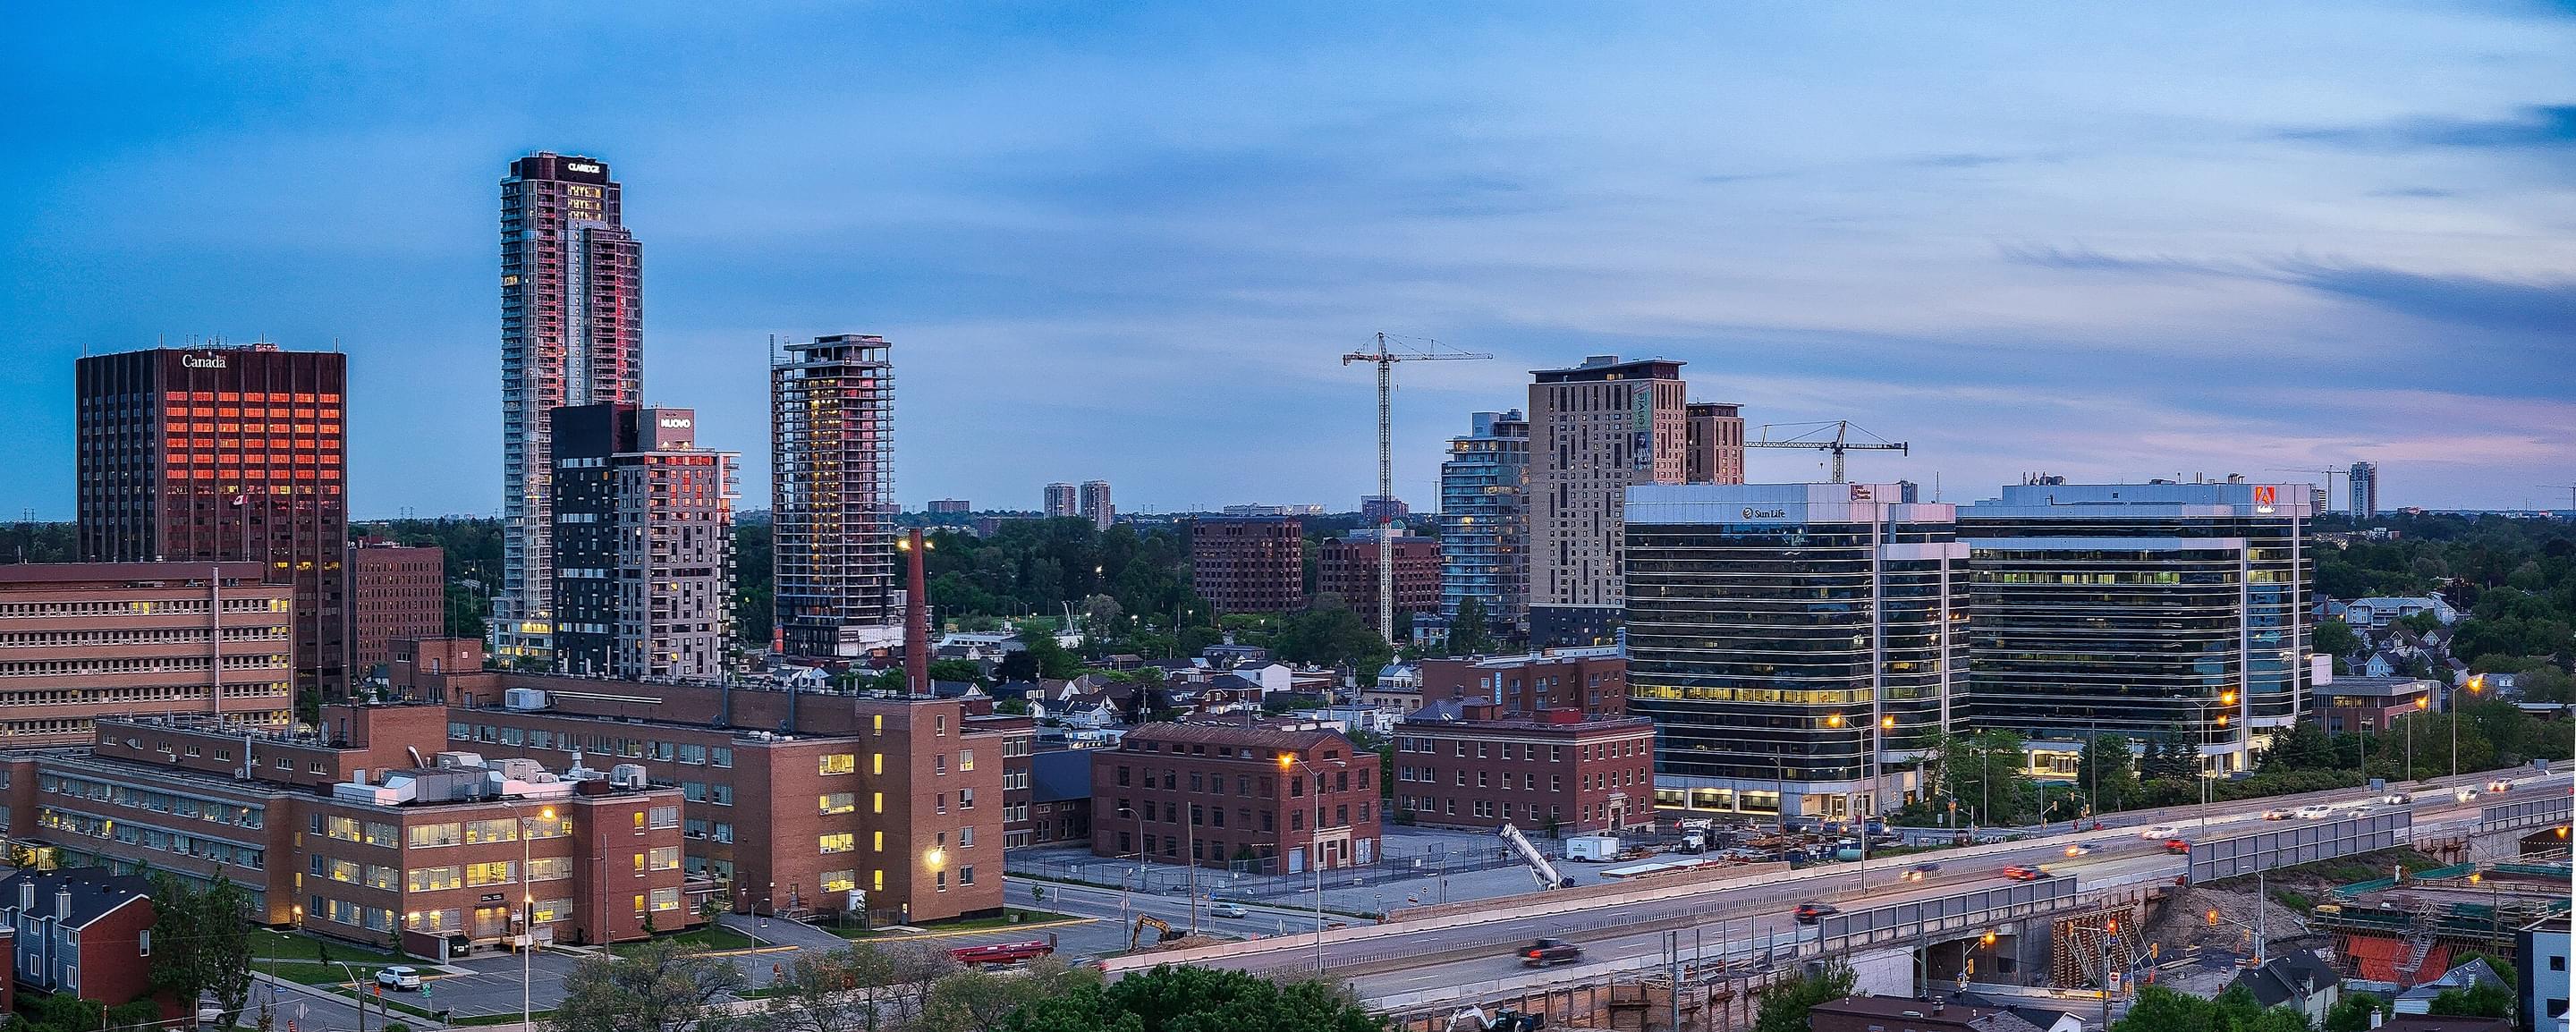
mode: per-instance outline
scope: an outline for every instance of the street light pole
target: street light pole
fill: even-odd
[[[1291,772],[1292,768],[1303,768],[1306,774],[1315,774],[1315,817],[1310,827],[1308,858],[1315,885],[1314,922],[1314,955],[1316,971],[1319,977],[1324,971],[1323,934],[1325,929],[1323,883],[1323,852],[1320,840],[1325,811],[1322,798],[1323,780],[1310,764],[1290,753],[1282,753],[1279,758],[1283,772]]]
[[[366,990],[355,976],[354,970],[347,961],[335,961],[349,977],[352,988],[357,997],[358,1027],[357,1032],[367,1032],[367,999]]]
[[[521,926],[522,937],[518,946],[522,956],[522,1029],[532,1028],[532,959],[534,947],[534,912],[532,866],[532,829],[528,818],[519,815],[519,804],[506,804],[513,814],[522,848],[522,862],[517,876],[522,890]],[[540,809],[536,819],[550,823],[557,818],[553,807],[547,806]]]

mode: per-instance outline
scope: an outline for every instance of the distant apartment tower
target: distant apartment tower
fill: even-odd
[[[711,680],[719,674],[730,629],[732,500],[736,497],[734,454],[696,449],[693,410],[605,404],[556,410],[554,423],[555,666],[565,672],[633,678]]]
[[[640,404],[642,379],[640,246],[622,225],[622,196],[604,161],[541,151],[513,161],[501,185],[501,312],[503,455],[504,459],[502,591],[495,602],[492,641],[502,659],[545,659],[551,644],[547,595],[552,585],[550,412],[558,408],[608,403]]]
[[[1529,622],[1532,645],[1543,647],[1598,645],[1614,642],[1625,599],[1622,577],[1624,490],[1632,484],[1682,484],[1687,474],[1686,385],[1680,378],[1681,362],[1658,359],[1623,361],[1615,356],[1593,356],[1574,368],[1534,371],[1530,390],[1530,543]]]
[[[1355,611],[1361,614],[1373,627],[1377,624],[1379,580],[1379,545],[1377,528],[1355,530],[1342,539],[1324,542],[1317,551],[1317,591],[1338,595]],[[1431,538],[1398,534],[1392,542],[1395,596],[1393,609],[1400,613],[1422,613],[1436,611],[1441,603],[1441,552],[1439,542]]]
[[[1738,405],[1729,403],[1693,402],[1686,405],[1686,481],[1690,483],[1725,484],[1743,484],[1745,475],[1745,424]]]
[[[1079,490],[1075,484],[1059,482],[1047,484],[1044,489],[1043,510],[1047,518],[1072,517],[1079,515]]]
[[[1284,612],[1301,610],[1308,604],[1303,587],[1303,541],[1301,521],[1291,517],[1201,517],[1191,524],[1191,561],[1193,589],[1220,613],[1251,612]]]
[[[347,549],[346,623],[348,630],[350,677],[364,681],[393,660],[393,643],[408,639],[445,637],[446,598],[443,549],[435,546],[403,546],[377,537],[353,541]]]
[[[1518,628],[1524,621],[1528,580],[1529,424],[1518,409],[1500,413],[1482,412],[1472,414],[1470,435],[1450,439],[1448,460],[1441,467],[1440,517],[1442,560],[1442,616],[1454,620],[1463,601],[1474,597],[1494,628]]]
[[[297,352],[256,344],[248,347],[157,349],[80,358],[76,368],[77,522],[81,556],[93,562],[256,561],[266,581],[294,588],[295,683],[298,689],[339,691],[347,685],[345,626],[345,355],[333,352]]]
[[[0,564],[0,642],[9,645],[6,684],[0,688],[0,743],[13,747],[87,744],[96,718],[173,714],[200,716],[219,724],[283,726],[293,718],[294,588],[267,582],[261,561]]]
[[[1401,498],[1385,496],[1368,495],[1362,496],[1359,512],[1364,525],[1375,526],[1390,522],[1401,525],[1410,517],[1410,507]]]
[[[965,514],[972,511],[971,501],[963,499],[933,499],[927,505],[927,512],[934,515],[950,515]]]
[[[2139,739],[2185,734],[2214,774],[2243,770],[2264,738],[2296,722],[2308,684],[2309,598],[2315,563],[2304,542],[2312,494],[2309,485],[2232,483],[2072,484],[2045,482],[2012,486],[1959,512],[1959,535],[1970,548],[1975,600],[1968,696],[1973,724],[2071,744],[2100,733]]]
[[[787,345],[787,355],[772,368],[774,594],[778,645],[788,656],[851,657],[899,643],[902,629],[896,556],[893,446],[894,384],[889,342],[876,335],[836,335]]]
[[[1916,503],[1912,484],[1639,485],[1626,491],[1628,713],[1653,717],[1657,728],[1657,787],[1668,807],[1831,819],[1890,809],[1926,790],[1920,769],[1944,733],[1968,726],[1952,696],[1964,687],[1967,653],[1968,549],[1955,538],[1952,505]]]
[[[2351,465],[2348,473],[2350,508],[2354,519],[2372,519],[2378,514],[2376,464],[2368,461],[2357,461]]]
[[[1110,482],[1103,480],[1094,480],[1081,483],[1079,491],[1078,516],[1092,522],[1097,529],[1106,530],[1115,522],[1116,510],[1113,502]]]

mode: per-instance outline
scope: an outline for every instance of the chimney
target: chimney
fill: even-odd
[[[18,908],[22,914],[32,917],[36,901],[36,888],[32,877],[23,878],[19,886]]]
[[[72,907],[72,893],[67,886],[57,890],[54,896],[55,916],[58,921],[68,921],[71,915]]]
[[[2383,1019],[2383,1015],[2381,1011],[2373,1007],[2369,1016],[2369,1029],[2376,1029],[2381,1026]]]
[[[929,675],[929,618],[924,569],[925,542],[921,529],[916,527],[907,531],[908,571],[905,634],[905,668],[911,692],[923,696],[930,696],[932,687]]]

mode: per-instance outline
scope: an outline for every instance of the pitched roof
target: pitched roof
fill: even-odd
[[[2262,966],[2240,973],[2233,983],[2246,985],[2260,1004],[2267,1007],[2294,1002],[2317,992],[2340,985],[2343,976],[2314,955],[2303,950],[2295,950],[2272,958]]]
[[[71,895],[68,926],[82,929],[111,912],[137,900],[149,901],[150,882],[137,875],[114,875],[109,869],[93,867],[44,871],[20,869],[0,879],[0,906],[16,907],[21,902],[21,885],[31,883],[35,886],[34,913],[39,916],[53,916],[58,892],[68,889]]]

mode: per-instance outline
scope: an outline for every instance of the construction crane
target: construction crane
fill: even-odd
[[[2545,490],[2565,490],[2570,492],[2571,502],[2571,514],[2576,514],[2576,484],[2560,484],[2558,485],[2536,485]]]
[[[2276,472],[2287,472],[2317,474],[2324,476],[2327,495],[2327,501],[2323,512],[2331,512],[2334,506],[2335,490],[2335,477],[2349,477],[2349,469],[2327,468],[2322,469],[2310,468],[2292,468],[2276,467],[2269,470]]]
[[[1911,452],[1906,442],[1891,442],[1842,420],[1810,423],[1769,424],[1763,425],[1761,438],[1744,444],[1748,448],[1801,449],[1828,451],[1831,455],[1831,483],[1846,483],[1845,454],[1850,450]],[[1786,438],[1774,439],[1771,434],[1775,427],[1784,429],[1807,428]],[[1852,431],[1868,436],[1866,441],[1850,440]],[[1833,430],[1830,438],[1819,437],[1828,429]]]
[[[1375,333],[1375,351],[1352,351],[1340,356],[1344,367],[1354,362],[1368,362],[1376,365],[1378,498],[1380,511],[1378,525],[1378,617],[1381,630],[1391,645],[1395,643],[1394,600],[1394,539],[1396,523],[1392,485],[1391,402],[1393,366],[1397,362],[1491,359],[1491,354],[1454,351],[1440,352],[1438,341],[1424,340],[1425,348],[1400,350],[1391,347],[1387,333]]]

